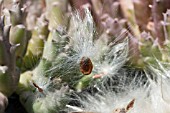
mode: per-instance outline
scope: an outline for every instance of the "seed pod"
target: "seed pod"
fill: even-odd
[[[82,57],[81,61],[80,62],[80,70],[84,75],[88,75],[92,72],[93,66],[92,62],[91,62],[90,58],[86,57]]]

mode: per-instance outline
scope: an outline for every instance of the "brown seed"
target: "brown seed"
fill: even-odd
[[[93,66],[92,62],[91,62],[90,58],[86,57],[82,57],[81,61],[80,62],[80,70],[84,75],[88,75],[92,72]]]
[[[33,82],[34,87],[36,87],[37,88],[39,92],[43,92],[43,89],[39,87],[36,83]]]
[[[132,108],[133,108],[133,107],[135,100],[134,98],[133,101],[132,99],[128,105],[127,105],[126,109],[127,111]]]
[[[126,113],[126,112],[125,108],[118,108],[114,110],[113,113]]]

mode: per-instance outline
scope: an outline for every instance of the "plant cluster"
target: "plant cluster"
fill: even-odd
[[[170,35],[170,4],[169,0],[78,0],[23,0],[3,1],[0,1],[0,79],[0,113],[3,113],[8,105],[8,98],[14,93],[19,94],[20,101],[28,113],[54,113],[67,112],[116,113],[166,113],[170,112],[170,101],[169,94],[170,76],[169,71],[170,51],[169,47],[170,43],[169,39]]]

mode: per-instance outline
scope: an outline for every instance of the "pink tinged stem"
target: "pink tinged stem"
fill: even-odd
[[[103,74],[96,74],[93,76],[93,80],[94,79],[100,78],[105,75]]]
[[[161,22],[163,19],[163,12],[164,14],[169,7],[170,9],[170,1],[168,0],[158,0],[160,1],[156,0],[153,0],[153,5],[152,10],[154,25],[155,29],[155,33],[158,38],[158,43],[159,41],[160,46],[163,46],[165,39],[165,35],[163,30],[163,26]]]

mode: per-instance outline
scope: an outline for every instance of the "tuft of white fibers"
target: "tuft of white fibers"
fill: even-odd
[[[152,76],[151,75],[150,77],[148,73],[145,74],[148,76],[148,79],[150,83],[151,88],[150,93],[151,105],[153,109],[153,112],[156,113],[170,113],[170,98],[169,94],[170,94],[170,64],[168,63],[164,63],[157,60],[156,59],[157,65],[155,66],[149,66],[149,69]]]
[[[69,89],[68,85],[64,85],[64,83],[61,83],[61,79],[57,78],[49,78],[42,76],[38,76],[34,78],[32,82],[30,82],[31,86],[34,87],[33,94],[35,95],[31,95],[33,99],[33,104],[32,106],[34,113],[57,113],[64,108],[66,103],[67,103],[67,99],[66,94],[68,93]]]
[[[64,91],[63,89],[57,90],[56,90],[53,92],[48,92],[44,97],[40,97],[35,100],[33,104],[33,108],[35,112],[36,113],[56,113],[63,109],[66,103],[66,99],[65,94],[67,89],[68,91],[68,88],[64,88]]]
[[[112,81],[112,85],[104,86],[98,88],[99,92],[95,94],[87,93],[78,97],[81,106],[73,106],[69,105],[67,106],[70,111],[84,112],[103,113],[170,113],[170,80],[169,76],[170,74],[168,70],[169,70],[170,66],[165,66],[159,62],[158,63],[158,67],[156,68],[152,66],[150,66],[145,70],[145,74],[141,74],[139,73],[135,75],[133,79],[129,82],[127,82],[127,79],[129,79],[129,75],[125,74],[125,75],[120,74],[117,76],[118,84],[114,84],[114,81]],[[138,79],[144,77],[147,80]],[[127,108],[130,106],[128,110]]]
[[[20,94],[20,99],[23,105],[25,106],[26,110],[30,112],[31,113],[59,113],[65,106],[67,102],[67,98],[66,95],[69,91],[69,88],[67,84],[61,83],[61,79],[57,78],[53,78],[49,77],[49,78],[42,75],[35,75],[39,72],[42,71],[44,71],[39,68],[39,70],[37,70],[35,69],[33,73],[34,75],[32,78],[29,82],[29,90],[27,90],[27,89]]]
[[[147,98],[146,98],[148,91],[147,86],[147,82],[145,85],[144,83],[143,74],[137,73],[134,76],[134,78],[130,77],[132,76],[126,77],[128,76],[126,72],[122,72],[119,74],[117,74],[117,82],[116,80],[110,81],[111,82],[107,85],[102,85],[99,87],[97,87],[97,88],[99,92],[95,94],[85,93],[84,95],[78,96],[78,98],[80,102],[81,107],[71,106],[66,106],[68,107],[70,111],[83,112],[105,113],[127,113],[125,112],[117,112],[120,110],[126,109],[129,103],[134,100],[134,104],[132,108],[129,109],[128,113],[147,113],[146,110],[147,109],[142,109],[142,107],[146,107],[145,108],[149,107],[149,103],[146,102]]]
[[[70,26],[71,26],[68,33],[69,39],[69,41],[67,47],[68,49],[63,54],[65,54],[64,59],[60,58],[64,56],[58,57],[57,58],[62,60],[58,61],[56,58],[56,61],[57,61],[50,70],[51,71],[57,71],[57,72],[63,81],[72,82],[73,82],[74,85],[79,82],[80,79],[86,76],[86,75],[91,75],[91,79],[96,80],[95,78],[99,78],[102,80],[106,80],[103,78],[106,78],[114,76],[117,72],[124,64],[127,60],[128,52],[128,39],[126,38],[121,42],[115,45],[113,42],[109,42],[109,41],[108,37],[94,37],[96,36],[95,31],[95,27],[91,13],[88,9],[85,9],[85,16],[83,20],[80,16],[79,13],[73,14],[70,22]],[[82,73],[83,70],[80,64],[81,63],[83,58],[88,58],[89,64],[90,60],[92,63],[87,66],[92,67],[88,69],[88,70],[87,74]]]
[[[25,106],[26,110],[30,112],[31,113],[58,113],[63,110],[63,109],[65,106],[67,102],[66,94],[68,90],[68,86],[62,86],[64,87],[60,87],[62,88],[58,90],[59,89],[54,89],[54,91],[48,91],[48,92],[46,91],[40,92],[37,90],[32,92],[30,91],[23,92],[20,96],[20,99],[24,106]]]

